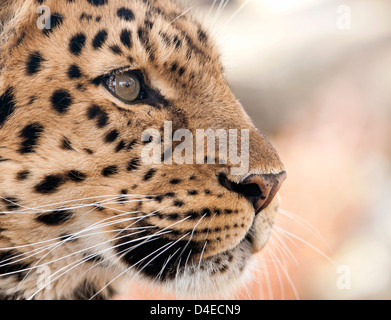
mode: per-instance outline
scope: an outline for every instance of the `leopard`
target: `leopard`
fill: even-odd
[[[133,280],[174,292],[179,297],[197,298],[223,295],[236,290],[249,276],[254,259],[267,243],[278,215],[280,188],[286,177],[286,171],[278,153],[266,136],[257,128],[231,89],[214,36],[184,4],[176,0],[8,0],[1,3],[0,15],[0,300],[112,300],[130,288]],[[249,145],[242,152],[248,154],[248,170],[238,173],[238,163],[219,154],[218,146],[194,148],[187,154],[205,161],[172,161],[174,151],[166,145],[179,147],[184,140],[174,135],[180,128],[195,136],[198,130],[247,132]],[[238,148],[246,138],[238,135],[230,146]],[[172,131],[165,132],[169,124]]]

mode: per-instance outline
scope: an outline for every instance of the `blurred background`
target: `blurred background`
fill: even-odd
[[[258,127],[268,136],[278,151],[288,171],[288,177],[281,190],[282,207],[278,223],[266,248],[257,258],[258,263],[254,268],[254,278],[232,298],[239,299],[391,299],[391,22],[391,2],[387,0],[216,0],[189,0],[184,3],[206,23],[220,47],[227,75],[233,90]],[[177,297],[135,283],[124,298],[139,299],[173,299]]]

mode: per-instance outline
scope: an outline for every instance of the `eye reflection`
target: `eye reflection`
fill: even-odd
[[[133,72],[129,71],[130,72],[126,72],[119,74],[113,74],[106,80],[106,84],[109,90],[111,91],[120,98],[128,102],[132,102],[140,98],[141,90],[141,84],[139,79],[137,75]]]

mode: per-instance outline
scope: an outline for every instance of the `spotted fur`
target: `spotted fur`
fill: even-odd
[[[67,299],[110,298],[126,286],[126,280],[134,277],[176,290],[178,294],[201,296],[226,292],[241,282],[253,253],[261,249],[266,243],[276,216],[278,201],[277,196],[267,208],[256,215],[251,201],[237,190],[228,187],[227,183],[238,185],[248,176],[230,176],[230,164],[144,164],[140,156],[143,146],[156,143],[153,139],[142,141],[142,132],[151,127],[162,133],[165,119],[173,122],[173,129],[248,129],[250,133],[250,174],[276,175],[285,170],[276,152],[266,139],[255,127],[230,90],[224,75],[218,52],[208,32],[173,0],[9,0],[0,9],[0,297],[4,299]],[[110,71],[125,68],[141,71],[154,97],[151,101],[130,105],[113,97],[100,82],[100,77]],[[49,6],[51,14],[51,30],[37,28],[37,8],[41,5]],[[162,160],[168,155],[162,149]]]

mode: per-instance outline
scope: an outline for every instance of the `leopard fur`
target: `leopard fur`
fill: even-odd
[[[142,133],[150,127],[162,133],[165,121],[171,121],[174,129],[185,128],[193,132],[197,129],[247,129],[250,135],[249,174],[264,174],[275,175],[285,171],[277,152],[255,126],[229,88],[216,46],[207,31],[174,0],[8,0],[0,10],[0,299],[108,299],[121,292],[129,279],[135,278],[174,290],[180,295],[199,297],[228,292],[241,283],[253,255],[265,245],[277,214],[278,196],[257,215],[248,199],[224,187],[218,177],[222,174],[230,181],[238,184],[249,175],[236,176],[230,174],[230,164],[145,164],[139,159],[143,147],[156,141],[142,141]],[[129,105],[111,95],[98,80],[102,75],[121,68],[140,70],[156,100]],[[50,8],[51,28],[38,28],[37,22],[41,15],[37,10],[41,5]]]

